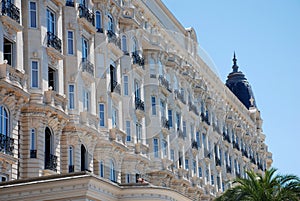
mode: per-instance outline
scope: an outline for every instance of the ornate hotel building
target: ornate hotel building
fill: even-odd
[[[236,177],[245,177],[246,170],[252,170],[263,173],[272,163],[272,156],[265,142],[260,112],[256,105],[252,90],[245,76],[239,69],[234,55],[232,71],[224,84],[212,69],[208,62],[198,54],[197,36],[193,28],[185,29],[160,0],[2,0],[0,20],[0,180],[0,200],[48,200],[86,200],[93,201],[166,200],[170,201],[211,200],[226,190],[231,184],[226,182]]]

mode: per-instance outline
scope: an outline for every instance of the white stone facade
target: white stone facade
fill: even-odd
[[[94,0],[88,1],[52,0],[42,1],[32,0],[26,1],[17,0],[13,1],[2,1],[0,21],[0,55],[0,97],[1,127],[0,174],[2,181],[9,181],[0,186],[0,200],[19,200],[18,196],[35,194],[36,188],[31,179],[40,183],[40,192],[49,185],[53,185],[51,200],[63,199],[64,187],[55,188],[55,182],[75,191],[77,184],[81,188],[87,185],[88,196],[81,190],[82,195],[65,196],[70,200],[210,200],[228,188],[227,181],[237,176],[245,177],[245,171],[251,169],[262,172],[272,164],[272,156],[264,142],[265,136],[262,131],[262,121],[259,110],[254,106],[248,110],[215,74],[197,53],[198,46],[195,32],[192,28],[186,29],[182,26],[160,0]],[[50,200],[49,192],[26,198],[30,200]],[[135,185],[137,178],[144,178],[148,184]],[[84,177],[82,187],[78,184],[80,176]],[[131,188],[137,192],[132,199]],[[81,170],[89,172],[80,174]],[[12,195],[18,191],[20,195]]]

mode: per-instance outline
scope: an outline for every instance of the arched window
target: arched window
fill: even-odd
[[[99,163],[99,175],[100,177],[104,177],[104,163],[105,162],[101,161]]]
[[[81,171],[88,171],[88,153],[84,145],[82,143],[81,148]]]
[[[132,52],[137,52],[138,50],[138,43],[136,38],[134,36],[132,39]]]
[[[110,166],[110,180],[114,182],[116,182],[116,178],[115,167],[114,163],[111,159]]]
[[[46,127],[45,132],[45,169],[49,169],[55,171],[57,171],[57,155],[56,157],[53,153],[53,142],[54,142],[52,133],[50,129],[51,128]]]
[[[123,35],[122,38],[122,52],[123,50],[124,54],[127,54],[128,53],[127,48],[127,39],[126,35]]]
[[[9,136],[9,117],[8,112],[6,108],[2,106],[0,106],[0,133],[5,136]]]
[[[113,18],[109,13],[108,16],[108,26],[107,30],[114,33],[114,22]]]
[[[103,33],[102,24],[102,19],[101,12],[100,11],[96,11],[95,13],[96,19],[96,26],[97,32]]]

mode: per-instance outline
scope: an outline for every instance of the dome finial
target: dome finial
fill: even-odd
[[[233,64],[232,69],[233,67],[233,72],[238,72],[238,68],[236,56],[236,55],[234,50]]]

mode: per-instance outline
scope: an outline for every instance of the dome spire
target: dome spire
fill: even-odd
[[[233,63],[232,70],[233,68],[233,72],[238,72],[238,68],[239,68],[237,64],[237,61],[235,51],[234,52]]]

